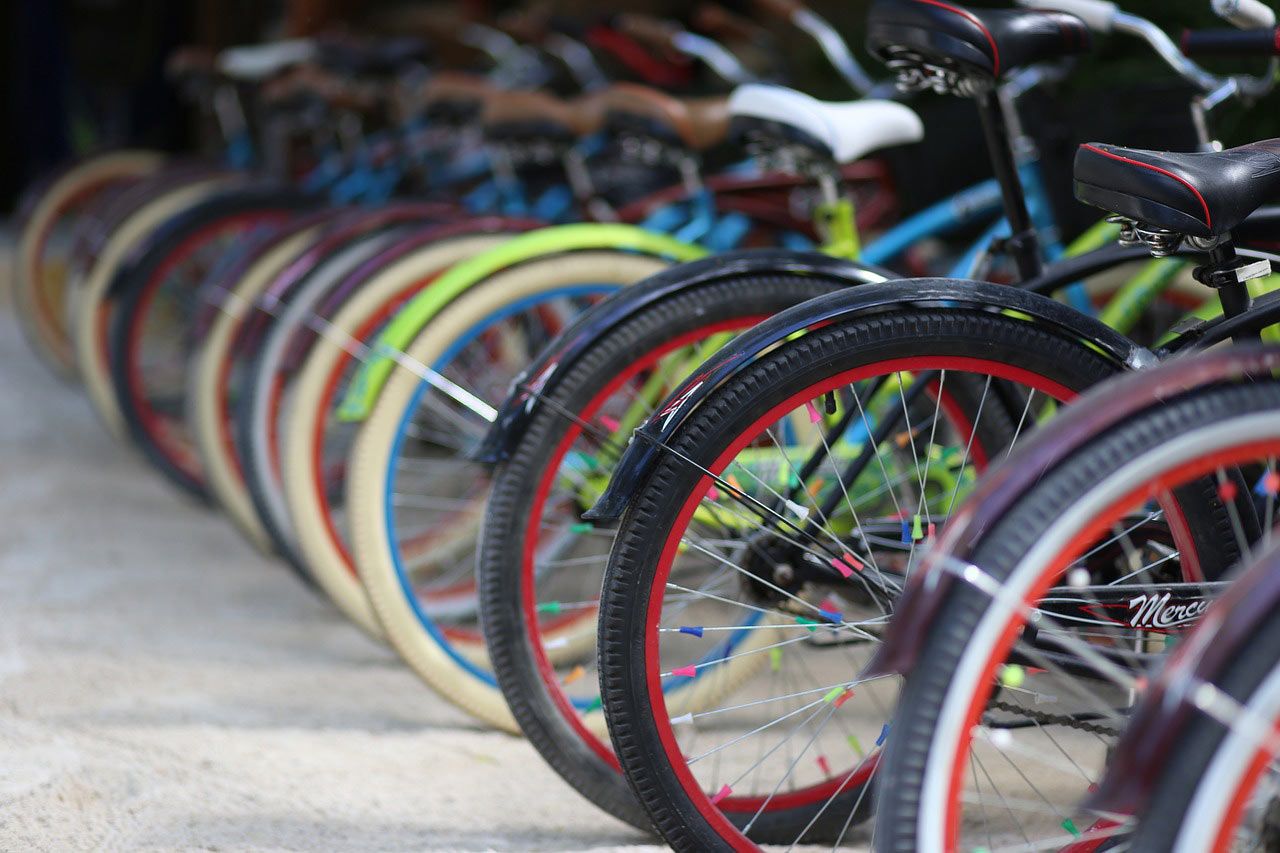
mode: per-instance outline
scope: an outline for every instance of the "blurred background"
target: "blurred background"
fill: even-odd
[[[23,186],[71,157],[106,148],[135,145],[178,151],[193,148],[201,130],[193,109],[165,80],[165,62],[179,46],[214,49],[284,37],[349,33],[392,34],[426,39],[451,62],[484,67],[484,56],[468,57],[448,31],[471,20],[515,32],[554,17],[574,22],[589,42],[592,21],[602,26],[631,11],[676,21],[694,31],[709,31],[762,77],[779,78],[818,97],[841,100],[852,96],[807,35],[769,20],[750,0],[725,0],[721,8],[753,26],[712,25],[703,6],[677,0],[628,0],[602,5],[584,0],[536,0],[532,3],[468,0],[446,4],[384,0],[11,0],[0,5],[0,32],[6,40],[0,163],[0,211],[11,211]],[[1053,91],[1039,91],[1022,106],[1026,121],[1045,157],[1046,176],[1065,230],[1086,225],[1091,216],[1070,198],[1069,164],[1076,143],[1088,139],[1173,150],[1193,147],[1186,88],[1140,42],[1113,37],[1096,46],[1104,62],[1090,62]],[[972,157],[980,134],[971,103],[956,98],[913,99],[930,133],[923,144],[890,156],[904,208],[911,211],[973,182],[988,171],[984,159]],[[1171,34],[1188,27],[1220,25],[1204,0],[1128,0],[1123,9],[1150,18]],[[1260,108],[1247,112],[1229,107],[1215,114],[1215,130],[1227,145],[1280,135],[1280,113]],[[813,0],[812,8],[833,22],[859,52],[867,0]],[[725,89],[689,61],[689,79],[678,81],[681,91]],[[883,69],[862,54],[867,69],[883,75]]]

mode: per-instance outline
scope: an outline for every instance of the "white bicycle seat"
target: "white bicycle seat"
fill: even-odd
[[[317,46],[311,39],[296,39],[273,42],[268,44],[240,46],[223,50],[218,56],[217,62],[219,70],[229,77],[246,82],[253,82],[263,80],[293,65],[309,61],[317,54]]]
[[[907,106],[893,101],[871,99],[837,103],[821,101],[799,91],[775,85],[747,84],[736,88],[730,97],[729,108],[731,116],[775,122],[798,131],[825,147],[838,164],[850,163],[877,149],[921,141],[924,134],[923,124],[917,114]]]

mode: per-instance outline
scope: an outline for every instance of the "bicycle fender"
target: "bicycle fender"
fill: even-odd
[[[1182,744],[1184,731],[1198,712],[1196,690],[1204,684],[1215,684],[1230,663],[1248,655],[1249,644],[1266,620],[1280,608],[1280,549],[1272,548],[1235,580],[1221,598],[1211,605],[1195,627],[1176,647],[1156,678],[1149,684],[1108,761],[1106,773],[1089,800],[1091,808],[1115,809],[1118,813],[1133,814],[1146,805],[1160,777],[1165,760]]]
[[[984,474],[978,485],[941,531],[937,544],[909,579],[882,642],[864,671],[865,676],[909,673],[914,668],[930,629],[950,590],[963,576],[985,534],[1010,512],[1028,488],[1067,458],[1092,442],[1095,436],[1140,413],[1196,388],[1265,373],[1280,367],[1280,349],[1242,346],[1170,361],[1112,381],[1087,394],[1021,443],[1004,462]]]
[[[406,349],[426,325],[455,298],[488,277],[526,262],[565,253],[596,250],[626,251],[679,261],[693,260],[707,254],[704,248],[631,225],[587,223],[542,228],[513,238],[494,248],[454,265],[407,303],[380,334],[373,347],[374,355],[362,365],[350,384],[338,410],[338,417],[346,421],[361,421],[367,417],[394,368],[396,357]]]
[[[899,280],[844,290],[810,300],[781,313],[734,339],[677,388],[650,418],[638,427],[601,497],[583,517],[595,521],[616,521],[660,458],[661,450],[709,397],[727,381],[784,342],[800,337],[832,323],[913,306],[963,307],[1017,312],[1029,321],[1055,327],[1064,334],[1092,342],[1119,365],[1132,368],[1151,358],[1149,353],[1110,328],[1058,302],[1015,287],[955,279],[927,278]]]
[[[592,344],[663,300],[739,276],[776,273],[796,274],[827,279],[850,285],[881,282],[893,276],[891,272],[866,264],[844,260],[814,252],[796,252],[777,249],[749,249],[725,253],[678,265],[620,290],[576,319],[515,379],[495,421],[472,458],[490,464],[504,461],[522,438],[528,426]]]
[[[108,286],[107,293],[111,298],[119,298],[134,280],[138,271],[148,262],[150,250],[208,218],[267,210],[300,213],[315,209],[321,200],[285,185],[269,185],[255,186],[234,186],[215,193],[175,216],[145,238],[139,245],[132,249],[127,259],[115,272]]]

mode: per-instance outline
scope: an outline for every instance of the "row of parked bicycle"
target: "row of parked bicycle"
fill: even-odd
[[[1214,0],[1237,28],[1169,35],[1106,0],[1036,0],[1033,8],[972,9],[937,0],[874,0],[867,15],[867,49],[894,73],[902,97],[871,81],[836,32],[809,9],[787,2],[768,7],[811,35],[861,100],[829,104],[753,76],[725,45],[664,22],[575,24],[531,17],[504,31],[473,23],[433,35],[483,47],[489,70],[441,68],[433,44],[409,39],[307,40],[175,57],[173,78],[217,122],[230,166],[128,150],[84,159],[29,193],[17,252],[16,301],[33,346],[59,373],[80,379],[104,423],[182,489],[223,509],[255,546],[275,554],[448,699],[492,726],[522,732],[566,781],[606,811],[687,850],[871,842],[883,850],[1279,849],[1280,553],[1271,548],[1280,455],[1280,351],[1259,344],[1280,320],[1273,270],[1280,233],[1280,139],[1221,150],[1209,137],[1213,110],[1228,101],[1267,111],[1280,48],[1274,13],[1254,0]],[[1104,37],[1140,39],[1187,85],[1203,151],[1177,154],[1086,143],[1075,156],[1075,195],[1110,216],[1062,247],[1018,98],[1059,80]],[[949,128],[926,128],[905,99],[920,90],[974,99],[995,177],[900,221],[889,169],[869,155]],[[728,96],[681,97],[606,74],[604,56],[631,58],[646,39],[669,50],[643,67],[658,78],[683,50],[735,85]],[[513,86],[568,70],[584,91],[572,98]],[[1252,61],[1258,74],[1213,75],[1188,55]]]

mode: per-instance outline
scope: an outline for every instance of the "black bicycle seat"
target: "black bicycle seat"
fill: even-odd
[[[1280,139],[1271,139],[1217,152],[1175,153],[1130,149],[1097,143],[1082,144],[1076,153],[1074,168],[1076,198],[1086,203],[1148,225],[1191,236],[1208,237],[1228,232],[1264,204],[1280,199]]]
[[[1091,45],[1090,32],[1080,19],[1066,13],[1027,9],[971,9],[941,0],[875,0],[868,15],[867,48],[882,60],[893,59],[904,50],[918,55],[927,63],[953,69],[965,74],[974,74],[996,78],[1021,66],[1088,52]]]

